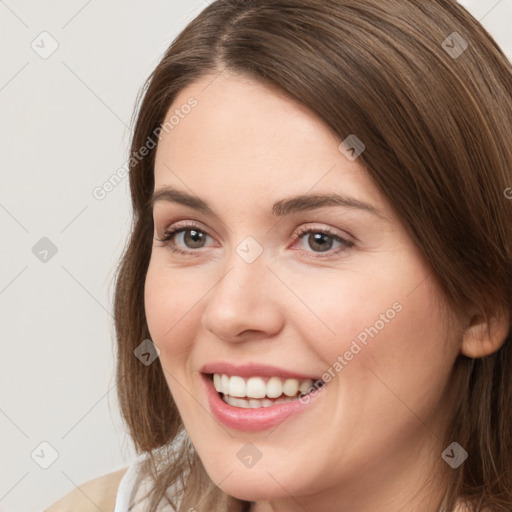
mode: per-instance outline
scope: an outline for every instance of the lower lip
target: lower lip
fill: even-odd
[[[318,399],[324,389],[325,385],[307,395],[308,399],[307,403],[302,403],[297,399],[289,402],[266,407],[250,409],[241,408],[232,406],[224,402],[215,388],[212,380],[209,376],[202,374],[211,411],[217,420],[227,427],[238,430],[255,432],[272,428],[312,406]]]

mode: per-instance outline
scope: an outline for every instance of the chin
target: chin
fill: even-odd
[[[285,483],[282,487],[275,482],[267,473],[263,473],[261,480],[255,474],[255,478],[251,478],[251,475],[243,476],[239,475],[237,476],[233,473],[222,482],[219,486],[223,492],[231,496],[244,501],[263,501],[279,499],[283,497],[283,487],[289,489]],[[293,495],[293,489],[289,492]]]
[[[236,464],[225,464],[225,458],[217,457],[213,464],[203,464],[208,475],[213,482],[225,493],[238,499],[246,501],[262,501],[283,498],[286,494],[283,490],[284,487],[290,494],[297,493],[302,486],[296,482],[289,482],[286,478],[278,476],[283,474],[283,469],[277,469],[278,464],[268,460],[263,465],[263,459],[250,468],[245,467],[242,463],[236,460]]]

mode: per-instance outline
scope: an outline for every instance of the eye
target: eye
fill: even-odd
[[[306,257],[319,258],[329,257],[341,253],[354,246],[354,242],[346,239],[326,228],[302,227],[295,232],[294,237],[302,246],[302,251],[309,255]],[[170,227],[163,234],[161,238],[155,238],[174,253],[186,256],[197,256],[202,252],[198,250],[206,247],[206,240],[211,237],[203,230],[195,224],[186,224],[180,223]],[[333,249],[334,244],[338,244],[337,248]],[[303,248],[308,246],[310,250]]]
[[[313,253],[327,253],[327,256],[331,256],[345,251],[354,246],[353,242],[342,237],[334,233],[328,229],[306,228],[302,228],[297,231],[296,236],[301,244],[305,245],[313,250]],[[331,250],[334,244],[338,243],[339,245],[337,249]],[[325,256],[312,256],[315,257],[327,257]]]
[[[159,241],[162,242],[164,246],[168,246],[172,252],[184,255],[195,255],[192,253],[199,252],[195,250],[205,247],[205,242],[209,235],[207,234],[196,225],[190,225],[176,224],[166,230],[161,238],[155,238]],[[181,242],[181,247],[185,246],[185,250],[176,246],[176,239]]]

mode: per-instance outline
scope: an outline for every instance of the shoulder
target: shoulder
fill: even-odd
[[[99,509],[103,512],[113,512],[115,507],[117,493],[119,485],[128,468],[124,468],[114,472],[112,472],[84,483],[70,492],[57,502],[48,507],[44,512],[98,512]]]

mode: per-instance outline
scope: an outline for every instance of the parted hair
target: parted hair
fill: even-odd
[[[165,117],[177,94],[198,79],[225,72],[241,74],[272,87],[307,106],[342,140],[354,133],[366,146],[358,160],[390,205],[429,264],[451,311],[457,316],[472,307],[490,320],[500,312],[511,313],[512,277],[512,156],[512,69],[501,49],[475,18],[453,0],[216,0],[203,10],[173,41],[139,93],[133,118],[132,155],[165,121]],[[150,512],[165,498],[176,507],[176,493],[167,496],[169,489],[183,489],[180,510],[247,511],[250,504],[226,494],[211,481],[189,439],[178,446],[175,442],[185,429],[158,360],[146,367],[133,355],[137,345],[150,336],[144,310],[144,285],[152,248],[153,222],[150,199],[154,189],[154,166],[156,147],[142,159],[130,159],[129,177],[133,212],[131,232],[116,272],[114,307],[117,348],[117,388],[121,410],[138,453],[148,453],[146,469],[154,481]],[[452,512],[457,499],[464,500],[471,511],[511,512],[512,508],[512,343],[509,330],[502,348],[485,357],[472,358],[459,354],[451,375],[451,391],[456,398],[451,420],[445,430],[445,447],[455,440],[468,452],[468,459],[456,469],[448,468],[439,512]],[[457,42],[460,54],[450,51]]]

